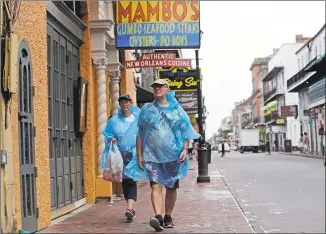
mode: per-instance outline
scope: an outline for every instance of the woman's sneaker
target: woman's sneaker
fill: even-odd
[[[122,199],[115,194],[113,194],[112,199],[114,201],[118,201]]]
[[[174,220],[171,216],[167,215],[165,215],[164,218],[164,227],[167,228],[173,228],[175,227]]]
[[[164,229],[164,224],[163,219],[161,215],[156,215],[155,217],[151,217],[150,220],[149,224],[150,224],[151,227],[155,229],[155,231],[163,231]]]
[[[127,221],[131,221],[136,217],[136,213],[134,209],[130,210],[132,209],[127,209],[125,213],[125,218],[126,216]]]

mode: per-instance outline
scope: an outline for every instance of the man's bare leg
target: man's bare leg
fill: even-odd
[[[173,189],[166,189],[165,204],[165,210],[164,223],[164,227],[169,228],[173,228],[174,226],[174,222],[172,217],[171,216],[172,212],[174,208],[177,197],[177,189],[175,188]]]
[[[162,215],[163,205],[163,196],[162,192],[163,190],[163,186],[159,184],[153,184],[152,187],[151,197],[153,209],[154,209],[155,215]]]
[[[157,231],[161,231],[165,228],[162,226],[164,226],[162,214],[163,206],[163,193],[162,195],[163,190],[163,186],[159,184],[155,183],[154,183],[151,185],[152,189],[151,195],[152,205],[155,213],[155,217],[152,217],[150,220],[150,226],[156,230]]]
[[[166,189],[165,204],[165,215],[170,216],[171,216],[172,212],[174,208],[177,197],[177,189]]]

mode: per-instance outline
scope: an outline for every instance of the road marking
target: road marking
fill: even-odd
[[[246,206],[262,206],[275,205],[275,203],[266,203],[262,204],[243,204]]]
[[[243,190],[236,190],[236,192],[244,192],[246,190],[241,189]]]

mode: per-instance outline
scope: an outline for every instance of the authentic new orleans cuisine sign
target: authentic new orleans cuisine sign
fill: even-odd
[[[168,81],[170,89],[172,90],[181,91],[193,91],[197,90],[196,71],[196,69],[191,69],[174,67],[170,69],[168,69],[158,70],[158,76],[160,79],[164,79]]]
[[[162,1],[116,1],[116,48],[121,49],[146,48],[200,48],[200,5],[199,1],[181,1],[183,0],[175,1],[164,0]]]
[[[140,60],[135,60],[125,61],[125,69],[136,68],[159,67],[186,67],[191,68],[191,60],[189,59],[180,59],[176,58],[176,54],[174,53],[142,53]]]

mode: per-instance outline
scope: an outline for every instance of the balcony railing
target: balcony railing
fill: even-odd
[[[252,97],[256,97],[261,91],[261,89],[256,89],[252,91]]]
[[[304,67],[292,77],[287,81],[287,89],[289,89],[295,87],[300,81],[304,79],[309,72],[306,72],[305,69],[311,65],[316,59],[318,57],[316,57],[313,59]]]
[[[266,116],[265,117],[265,121],[266,123],[272,120],[274,120],[278,119],[279,116],[277,111],[275,111],[270,114]]]
[[[252,123],[251,118],[247,119],[247,120],[242,122],[241,125],[242,128],[244,128],[248,126],[248,125]]]
[[[265,94],[264,95],[264,101],[266,101],[272,96],[276,93],[276,88],[275,86],[272,90]]]

